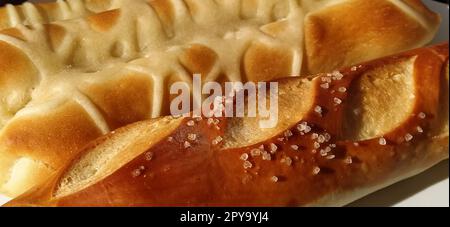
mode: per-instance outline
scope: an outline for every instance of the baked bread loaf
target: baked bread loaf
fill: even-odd
[[[59,0],[54,2],[34,3],[26,2],[20,5],[15,6],[10,4],[0,8],[0,29],[3,29],[20,25],[27,25],[34,26],[32,25],[47,23],[55,21],[79,18],[88,15],[118,8],[124,3],[124,0]]]
[[[295,76],[330,70],[423,45],[431,40],[439,24],[439,17],[424,7],[420,1],[354,0],[350,1],[222,0],[136,0],[128,2],[124,7],[79,19],[60,21],[45,25],[23,26],[0,31],[0,192],[10,196],[15,196],[44,179],[71,158],[88,142],[119,127],[135,122],[168,114],[169,105],[171,98],[168,87],[176,81],[191,82],[193,73],[201,73],[203,81],[266,81],[289,76]]]
[[[67,165],[48,181],[10,202],[8,206],[234,206],[337,206],[344,205],[380,188],[416,174],[448,158],[449,80],[448,43],[432,47],[420,49],[311,78],[288,78],[279,80],[279,122],[275,128],[263,129],[258,127],[258,118],[177,118],[167,117],[136,123],[119,129],[90,143]]]

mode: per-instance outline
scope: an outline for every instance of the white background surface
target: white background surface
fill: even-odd
[[[421,206],[449,206],[449,161],[447,160],[425,172],[412,178],[402,181],[380,191],[374,193],[349,205],[350,206],[396,206],[400,207]],[[448,5],[435,2],[428,0],[423,1],[434,11],[440,13],[442,18],[442,24],[440,30],[433,43],[437,43],[449,40],[449,9]],[[9,199],[0,195],[0,205],[6,202]]]

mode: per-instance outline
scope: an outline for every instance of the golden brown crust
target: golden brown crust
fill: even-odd
[[[435,17],[435,14],[422,13],[422,9],[406,11],[404,5],[393,5],[385,1],[319,1],[303,0],[301,6],[298,1],[270,0],[265,1],[191,0],[186,2],[175,0],[143,0],[125,1],[91,0],[62,2],[38,5],[37,11],[53,12],[42,16],[42,20],[51,20],[63,17],[70,18],[80,12],[88,16],[73,20],[58,21],[47,25],[40,25],[38,20],[30,26],[21,26],[0,32],[0,100],[0,119],[2,127],[0,137],[7,138],[15,134],[14,130],[5,130],[23,124],[24,115],[38,118],[59,108],[68,100],[78,103],[85,112],[85,124],[76,121],[86,138],[74,138],[66,143],[82,146],[91,135],[94,125],[101,134],[134,121],[166,115],[173,95],[168,94],[170,85],[180,81],[191,83],[191,73],[201,73],[203,81],[262,81],[297,75],[305,75],[320,69],[308,66],[316,61],[323,70],[372,58],[420,45],[429,41],[438,22],[430,18],[431,23],[423,23],[424,18]],[[56,152],[70,159],[72,150],[56,141],[54,146],[48,146],[49,158]],[[16,10],[19,15],[30,18],[34,8],[29,3]],[[373,18],[381,18],[382,21],[365,19],[369,6],[383,6],[373,13]],[[33,127],[32,131],[21,130],[21,134],[40,135],[49,130]],[[355,23],[348,29],[339,30],[351,17],[356,21],[364,21],[370,24]],[[124,7],[94,15],[91,13],[104,8],[116,8],[124,3]],[[367,33],[358,35],[359,39],[344,33],[357,31],[358,28]],[[69,140],[72,132],[62,129],[59,136]],[[71,113],[59,112],[58,120]],[[3,139],[0,143],[0,150],[8,146]],[[329,33],[319,33],[322,28],[331,29]],[[33,156],[33,162],[41,162],[39,157]],[[311,50],[316,50],[320,53],[309,56]],[[4,168],[5,174],[0,174],[9,177],[8,169]],[[302,23],[309,18],[315,23]],[[48,125],[48,128],[57,129],[57,125]],[[18,59],[16,64],[7,59]],[[386,19],[395,19],[388,24]],[[59,169],[58,165],[50,169]]]
[[[19,29],[15,28],[9,28],[7,29],[2,30],[1,29],[0,34],[4,34],[10,36],[24,41],[25,39],[25,38]]]
[[[151,81],[146,76],[140,75],[123,75],[123,77],[118,79],[99,84],[86,85],[83,91],[102,112],[106,119],[110,128],[112,130],[122,126],[149,118],[148,114],[151,113],[151,102],[153,93],[150,89],[152,88]],[[129,101],[133,99],[133,103]]]
[[[279,78],[290,76],[292,76],[293,54],[288,51],[280,45],[280,46],[273,47],[260,43],[253,43],[247,51],[244,57],[243,63],[244,71],[245,69],[246,80],[255,82],[260,81],[270,81]]]
[[[0,101],[0,108],[1,126],[5,125],[7,120],[11,118],[30,101],[30,94],[36,85],[38,77],[38,73],[35,67],[29,58],[21,51],[17,48],[5,42],[1,41],[0,42],[0,66],[7,66],[5,67],[0,67],[0,95],[2,98]]]
[[[162,0],[150,0],[149,3],[150,6],[154,8],[154,9],[161,19],[165,26],[170,27],[173,23],[175,19],[175,14],[173,6],[170,1]]]
[[[87,17],[87,19],[88,23],[92,26],[93,30],[99,31],[102,32],[106,32],[110,29],[116,24],[118,19],[120,15],[120,10],[112,10],[110,11],[104,12],[97,14],[92,15]]]
[[[390,1],[378,0],[371,1],[359,0],[340,3],[314,12],[306,16],[305,23],[305,45],[307,57],[306,59],[308,68],[310,73],[317,73],[331,70],[342,65],[351,65],[363,61],[374,59],[381,52],[392,54],[400,50],[412,49],[426,43],[414,44],[416,40],[421,39],[427,36],[430,30],[435,31],[438,26],[430,27],[424,27],[417,21],[422,19],[415,18],[405,12]],[[416,8],[420,9],[419,13],[424,13],[429,20],[437,24],[439,20],[438,15],[431,15],[429,10],[424,10],[425,7],[418,1],[414,1]],[[365,43],[366,46],[370,46],[370,53],[359,48],[359,43]],[[330,57],[329,52],[346,53],[346,57],[337,56],[335,57]],[[356,26],[356,24],[361,24],[365,26]],[[383,34],[381,37],[377,34]],[[395,21],[399,23],[391,23]],[[365,56],[361,60],[361,56]],[[358,22],[355,22],[356,17]],[[356,57],[359,59],[352,59]]]
[[[3,145],[1,150],[20,156],[25,156],[39,160],[51,166],[57,166],[61,165],[71,157],[66,153],[75,153],[79,150],[81,145],[98,137],[101,133],[98,128],[84,110],[84,109],[74,102],[68,102],[42,116],[35,116],[30,117],[26,116],[20,117],[21,121],[11,124],[4,128],[4,132],[0,138]],[[65,147],[65,152],[52,152],[61,148]]]
[[[155,145],[148,148],[141,148],[140,154],[105,177],[67,195],[56,197],[63,178],[72,172],[71,168],[78,159],[55,175],[51,180],[6,205],[11,206],[204,206],[287,206],[310,205],[343,205],[342,201],[349,202],[380,187],[419,172],[448,157],[448,141],[436,141],[430,133],[432,124],[440,120],[437,116],[441,105],[439,101],[441,93],[449,92],[440,89],[444,68],[448,67],[448,43],[434,47],[425,48],[347,68],[331,74],[322,74],[312,80],[314,88],[314,106],[321,106],[320,113],[314,107],[297,123],[281,130],[277,136],[266,138],[252,145],[230,149],[218,146],[217,137],[226,138],[227,124],[234,119],[219,118],[216,125],[213,120],[187,118],[182,120],[177,127]],[[358,141],[343,137],[342,124],[351,105],[347,104],[348,97],[357,95],[349,91],[336,93],[341,88],[350,88],[352,83],[357,83],[372,70],[389,65],[393,68],[413,59],[413,71],[407,76],[412,78],[414,99],[412,114],[399,123],[398,127],[387,131],[383,135]],[[110,140],[109,136],[97,140],[83,150],[80,156],[86,156],[98,146]],[[146,121],[122,128],[114,136],[126,135],[133,128],[151,126]],[[284,84],[299,84],[306,79],[296,78],[279,79],[280,88],[285,88]],[[305,122],[312,128],[308,131],[298,129],[300,124]],[[197,135],[188,147],[184,146],[191,133]],[[320,86],[330,79],[328,90]],[[323,156],[325,147],[331,148]],[[343,102],[337,105],[335,97]],[[386,108],[396,108],[385,103]],[[319,140],[320,148],[314,148]],[[384,75],[371,75],[375,77]],[[120,154],[114,158],[119,159]]]
[[[6,18],[8,14],[6,8],[2,7],[1,9],[0,7],[0,18]],[[9,27],[9,25],[8,21],[4,20],[0,20],[0,26],[1,28],[5,28]]]
[[[26,3],[17,6],[9,5],[4,7],[0,7],[0,29],[3,29],[20,25],[32,25],[46,23],[63,20],[79,18],[88,15],[101,12],[120,7],[124,1],[102,0],[67,0],[65,1],[38,3]]]
[[[188,46],[180,56],[179,59],[182,65],[188,70],[191,75],[195,74],[199,74],[205,78],[210,73],[218,58],[217,54],[209,48],[200,44],[192,44]]]
[[[53,110],[48,112],[44,115],[36,115],[16,117],[18,120],[4,128],[0,138],[2,145],[2,151],[12,156],[7,160],[12,158],[17,160],[4,167],[10,169],[5,171],[5,176],[9,177],[3,182],[2,189],[8,195],[14,195],[36,184],[45,180],[56,170],[55,167],[61,166],[74,155],[79,151],[82,145],[102,135],[102,133],[87,114],[84,109],[74,102],[68,102]],[[14,178],[14,175],[10,175],[14,169],[23,173],[25,179],[20,178],[23,176]],[[19,160],[25,159],[36,163],[28,165],[21,166]]]
[[[60,45],[62,44],[63,40],[66,35],[66,31],[63,27],[53,24],[46,24],[48,25],[44,25],[47,35],[48,33],[49,40],[51,47],[53,50],[57,50]]]

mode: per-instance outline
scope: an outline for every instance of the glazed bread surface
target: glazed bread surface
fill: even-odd
[[[42,181],[73,157],[86,143],[119,127],[138,121],[167,115],[173,95],[168,94],[170,86],[177,81],[192,83],[192,74],[199,73],[202,77],[202,82],[217,81],[267,81],[287,77],[327,71],[424,45],[432,39],[439,25],[439,16],[424,7],[420,1],[354,0],[349,1],[281,0],[132,0],[120,8],[72,20],[58,21],[48,24],[21,25],[0,31],[0,192],[13,197]],[[102,1],[84,1],[86,7]],[[82,3],[69,0],[69,4]],[[67,4],[60,1],[52,4]]]
[[[124,0],[58,0],[53,2],[34,3],[26,2],[20,5],[14,5],[8,4],[4,7],[0,7],[0,29],[4,29],[21,25],[26,25],[31,26],[57,21],[79,18],[84,16],[118,8],[126,1]]]
[[[119,129],[90,143],[67,165],[48,181],[10,202],[8,206],[225,206],[341,206],[388,185],[416,174],[448,158],[448,97],[449,93],[448,68],[448,43],[420,49],[309,78],[289,78],[277,80],[279,87],[279,122],[275,128],[262,129],[257,126],[258,118],[178,118],[168,117],[135,123]]]

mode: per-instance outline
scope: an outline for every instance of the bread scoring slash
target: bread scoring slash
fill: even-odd
[[[347,204],[361,197],[386,186],[419,173],[441,161],[448,158],[448,120],[449,76],[448,43],[419,49],[369,62],[329,73],[306,78],[298,77],[279,79],[280,121],[276,128],[258,128],[258,118],[183,118],[165,117],[128,125],[92,142],[81,151],[79,155],[49,180],[10,202],[7,206],[217,206],[338,206]],[[323,83],[329,83],[329,88],[323,89]],[[342,101],[336,104],[335,97]]]

